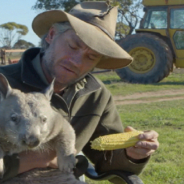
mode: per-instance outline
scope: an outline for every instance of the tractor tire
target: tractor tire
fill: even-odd
[[[164,78],[168,76],[169,74],[173,69],[173,56],[172,52],[170,48],[165,41],[160,38],[157,36],[151,34],[145,33],[139,33],[137,34],[128,36],[125,38],[119,41],[118,44],[125,50],[134,58],[134,61],[128,66],[127,67],[115,70],[117,74],[118,74],[122,81],[132,83],[141,83],[143,84],[156,83],[160,81]]]

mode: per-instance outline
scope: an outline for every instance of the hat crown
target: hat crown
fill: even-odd
[[[83,2],[79,4],[78,4],[73,8],[71,9],[69,13],[74,16],[99,28],[104,32],[112,39],[114,39],[116,27],[117,13],[118,12],[117,7],[111,7],[105,2]]]

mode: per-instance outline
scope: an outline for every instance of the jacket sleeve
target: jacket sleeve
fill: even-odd
[[[19,158],[18,154],[15,154],[11,156],[5,156],[4,159],[5,172],[3,176],[2,181],[8,180],[8,179],[12,178],[18,174],[19,162]]]
[[[123,132],[123,126],[117,111],[116,106],[112,97],[109,92],[108,96],[106,91],[106,95],[108,98],[103,113],[101,116],[97,127],[91,138],[83,150],[84,154],[88,157],[95,166],[97,172],[99,172],[99,173],[111,170],[122,170],[132,172],[136,174],[140,174],[143,169],[148,161],[150,159],[145,159],[143,160],[139,163],[135,163],[129,160],[126,155],[125,149],[121,149],[112,151],[107,151],[103,152],[103,151],[92,150],[90,146],[91,144],[90,142],[96,138],[100,136],[110,134]]]

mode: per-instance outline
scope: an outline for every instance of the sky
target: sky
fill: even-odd
[[[36,0],[0,0],[0,24],[3,24],[9,22],[14,22],[20,24],[26,25],[28,28],[29,32],[24,36],[20,39],[23,39],[34,44],[36,46],[38,46],[40,40],[38,36],[33,32],[31,24],[32,24],[32,21],[37,14],[41,13],[42,12],[37,10],[37,11],[32,9],[32,7],[36,2]],[[142,12],[139,13],[142,14]]]
[[[32,9],[32,6],[35,4],[36,0],[0,0],[0,24],[3,24],[9,22],[14,22],[20,24],[26,25],[28,28],[29,32],[24,36],[20,39],[23,39],[34,44],[37,47],[40,40],[38,36],[32,31],[32,25],[31,27],[32,21],[36,15],[40,13],[41,12]]]

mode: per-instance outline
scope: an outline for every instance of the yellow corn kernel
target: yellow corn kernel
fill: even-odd
[[[101,136],[98,138],[97,138],[91,142],[91,148],[97,150],[103,151],[104,150],[112,150],[125,148],[130,147],[135,145],[138,140],[139,142],[138,135],[144,132],[140,131],[130,131],[132,132],[128,132],[113,134],[109,135]]]

